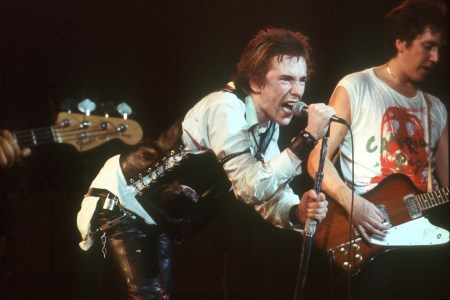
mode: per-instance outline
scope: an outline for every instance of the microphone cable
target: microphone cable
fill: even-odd
[[[355,176],[354,169],[354,148],[353,133],[351,127],[346,123],[348,129],[350,134],[351,144],[351,162],[352,160],[351,166],[352,170],[351,171],[351,188],[352,192],[351,199],[351,204],[349,216],[349,234],[348,257],[349,266],[348,264],[347,282],[347,286],[348,298],[350,300],[352,299],[351,288],[351,252],[353,241],[354,232],[353,231],[353,219],[354,197]]]

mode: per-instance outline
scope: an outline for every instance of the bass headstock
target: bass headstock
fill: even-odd
[[[87,151],[114,139],[119,139],[126,144],[130,145],[134,145],[140,142],[143,136],[143,131],[140,125],[135,121],[127,118],[132,112],[130,107],[126,103],[122,103],[117,106],[117,113],[123,117],[111,117],[111,104],[102,105],[105,109],[103,115],[91,115],[96,107],[95,103],[88,99],[86,99],[78,103],[78,110],[83,113],[72,113],[71,109],[66,112],[62,112],[58,114],[55,125],[53,126],[55,142],[66,143],[73,146],[79,151]]]

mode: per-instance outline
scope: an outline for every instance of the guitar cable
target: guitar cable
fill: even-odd
[[[351,155],[352,157],[351,162],[352,160],[351,166],[352,170],[351,171],[351,181],[352,183],[351,188],[352,192],[351,201],[351,205],[349,217],[349,238],[350,243],[348,249],[348,260],[349,264],[348,266],[347,281],[348,299],[350,300],[352,299],[351,288],[351,254],[353,234],[353,219],[354,197],[354,188],[355,184],[354,181],[355,177],[354,170],[354,148],[353,133],[350,126],[346,123],[346,125],[349,131],[351,140]]]
[[[353,218],[354,196],[354,176],[355,178],[354,171],[354,146],[353,133],[351,128],[346,122],[345,124],[350,133],[351,145],[351,181],[352,183],[351,188],[352,192],[351,201],[351,206],[349,216],[349,234],[348,257],[348,263],[349,261],[347,276],[347,286],[348,300],[352,300],[351,285],[351,263],[350,265],[351,259],[351,254],[353,234]],[[332,266],[332,262],[335,256],[330,253],[329,259],[330,283],[330,293],[331,298],[334,298],[333,295],[334,288],[331,283],[333,275]]]

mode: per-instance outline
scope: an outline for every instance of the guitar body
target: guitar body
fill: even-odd
[[[318,225],[315,237],[315,243],[319,249],[326,251],[334,265],[343,272],[349,272],[353,275],[359,272],[362,267],[374,259],[380,254],[391,249],[406,246],[416,246],[448,243],[449,233],[445,230],[430,224],[426,218],[422,216],[421,211],[431,207],[448,202],[448,188],[422,196],[420,192],[406,176],[401,174],[395,174],[388,177],[375,188],[362,196],[373,203],[381,209],[390,222],[391,227],[388,231],[387,236],[384,240],[380,237],[372,237],[372,244],[365,242],[356,230],[352,229],[352,243],[350,243],[350,224],[348,215],[344,209],[334,200],[329,201],[328,213],[324,221]],[[416,214],[410,215],[417,210],[411,209],[411,203],[418,204],[420,215]]]

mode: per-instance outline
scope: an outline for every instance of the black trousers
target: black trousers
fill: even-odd
[[[130,219],[111,229],[106,234],[106,256],[104,260],[105,269],[112,272],[105,277],[108,278],[103,284],[108,286],[102,288],[109,290],[111,294],[119,299],[142,300],[165,300],[170,299],[171,281],[171,261],[173,241],[155,225],[149,225],[138,218],[136,219]]]

